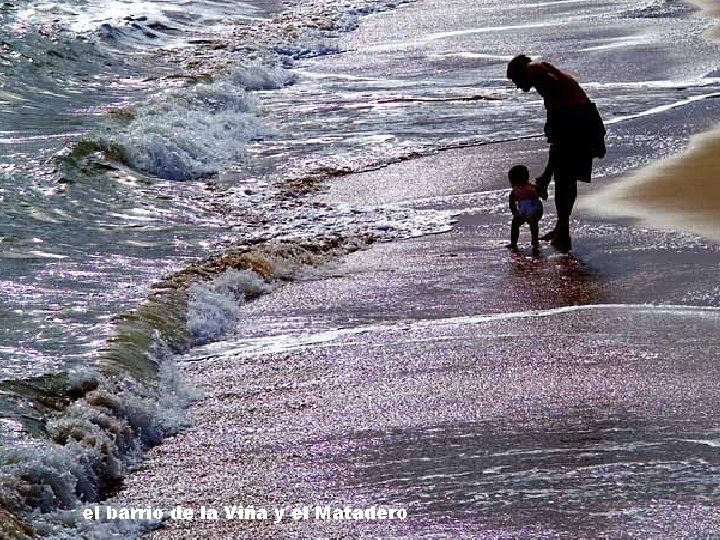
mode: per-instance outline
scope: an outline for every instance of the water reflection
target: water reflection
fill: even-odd
[[[508,273],[507,290],[517,297],[526,299],[528,308],[541,309],[558,305],[587,305],[600,303],[604,301],[601,276],[579,257],[573,254],[561,255],[546,247],[540,256],[529,256],[522,251],[513,257]]]

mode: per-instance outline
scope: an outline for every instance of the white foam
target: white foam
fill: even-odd
[[[681,439],[682,441],[687,442],[708,446],[715,448],[720,448],[720,439]]]
[[[417,320],[400,320],[391,323],[362,325],[349,328],[324,329],[313,333],[309,332],[273,335],[254,338],[213,343],[193,351],[191,357],[195,362],[219,355],[230,357],[254,357],[263,355],[284,353],[326,346],[333,346],[334,342],[362,334],[392,331],[420,331],[443,327],[475,326],[491,323],[529,319],[560,317],[570,313],[623,311],[641,314],[659,314],[683,317],[705,317],[716,319],[720,316],[720,307],[688,305],[622,304],[590,304],[582,305],[564,306],[542,310],[511,312]],[[693,441],[712,445],[713,441]]]
[[[102,485],[118,481],[140,462],[144,446],[157,443],[164,437],[187,425],[184,413],[186,406],[198,396],[178,378],[174,355],[158,340],[150,352],[159,366],[157,386],[126,377],[110,378],[93,373],[83,374],[78,372],[70,374],[70,388],[79,388],[90,381],[100,386],[74,402],[57,417],[47,422],[48,438],[21,437],[13,440],[13,445],[0,445],[0,483],[3,487],[0,498],[3,507],[30,519],[37,534],[56,538],[77,538],[81,529],[85,538],[108,538],[110,531],[125,532],[145,530],[154,523],[87,523],[79,518],[80,501],[99,501]]]
[[[139,44],[144,41],[146,45],[157,46],[158,37],[163,36],[162,44],[167,47],[170,42],[183,43],[183,39],[175,30],[187,31],[186,37],[192,37],[192,30],[201,29],[204,33],[223,31],[226,27],[224,21],[233,18],[258,16],[259,9],[247,3],[227,3],[210,0],[194,0],[190,2],[155,1],[151,0],[129,2],[125,0],[84,0],[80,2],[60,2],[56,0],[39,0],[18,10],[12,25],[19,30],[32,26],[44,27],[51,26],[81,35],[90,35],[94,33],[100,37],[117,41],[125,45]]]
[[[232,330],[240,317],[241,307],[247,300],[269,292],[274,288],[258,274],[251,270],[229,270],[208,283],[193,283],[189,290],[187,321],[187,328],[194,338],[196,344],[209,342]]]
[[[244,162],[245,156],[245,145],[251,140],[268,133],[268,129],[254,113],[255,100],[242,89],[227,80],[208,84],[199,84],[189,91],[168,93],[141,110],[139,114],[124,131],[109,137],[107,143],[121,147],[129,164],[138,170],[161,178],[173,180],[187,180],[219,172],[224,167]]]

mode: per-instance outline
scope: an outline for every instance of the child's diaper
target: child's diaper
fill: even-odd
[[[518,210],[520,214],[523,218],[527,220],[534,219],[541,219],[543,212],[543,207],[541,201],[538,199],[524,199],[519,201],[518,206]]]

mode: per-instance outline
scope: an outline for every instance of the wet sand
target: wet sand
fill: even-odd
[[[715,125],[711,130],[693,137],[688,149],[681,153],[659,161],[632,174],[628,180],[618,183],[597,194],[592,203],[602,208],[605,213],[636,218],[653,227],[687,230],[720,241],[720,185],[717,181],[720,169],[720,125]],[[690,0],[709,16],[720,17],[720,6],[715,2],[704,0]],[[720,35],[720,26],[716,24],[709,34],[717,39]],[[710,75],[717,76],[717,70]]]
[[[408,510],[408,520],[376,521],[170,521],[148,538],[326,537],[357,536],[505,538],[518,537],[706,537],[719,535],[720,413],[720,289],[717,285],[720,247],[688,233],[654,231],[627,221],[597,219],[580,210],[573,221],[575,253],[566,257],[545,246],[539,258],[530,256],[528,230],[522,230],[519,255],[503,249],[509,234],[504,173],[516,161],[541,168],[546,145],[527,141],[451,151],[344,179],[318,198],[336,202],[409,205],[453,210],[459,217],[453,232],[375,246],[344,258],[321,279],[294,282],[248,305],[236,336],[197,350],[181,365],[185,375],[206,395],[191,411],[195,427],[152,449],[145,464],[113,502],[126,506],[188,507],[238,505],[262,507],[387,505]],[[697,132],[712,120],[700,106],[652,119],[637,119],[617,127],[614,134],[642,133],[649,123],[695,122]],[[646,149],[612,144],[606,165]],[[614,179],[607,178],[580,189],[583,198]],[[543,228],[551,226],[554,206],[549,202]]]

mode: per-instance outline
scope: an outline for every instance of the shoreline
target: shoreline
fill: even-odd
[[[720,249],[712,244],[692,243],[686,235],[653,231],[580,215],[575,219],[578,253],[568,258],[544,247],[541,259],[511,255],[502,248],[507,231],[502,182],[507,162],[517,157],[539,169],[545,156],[545,144],[510,143],[448,152],[345,178],[346,182],[332,186],[324,200],[344,201],[372,192],[391,204],[403,199],[403,192],[419,194],[444,174],[443,196],[470,205],[451,232],[378,245],[347,256],[325,279],[292,283],[246,306],[237,335],[194,351],[182,367],[186,376],[206,392],[206,400],[191,408],[196,428],[169,439],[148,454],[148,461],[112,502],[121,505],[147,504],[146,485],[156,486],[153,505],[242,503],[276,507],[314,503],[345,503],[362,507],[379,504],[397,505],[407,496],[355,478],[384,448],[394,432],[409,445],[415,436],[400,434],[453,431],[466,424],[484,426],[511,447],[528,445],[508,438],[507,430],[532,433],[563,429],[570,438],[583,424],[624,423],[628,411],[645,422],[659,422],[659,415],[646,413],[685,391],[708,408],[718,400],[717,391],[688,374],[675,381],[673,374],[682,356],[663,333],[675,336],[674,324],[708,325],[707,336],[720,324],[714,309],[695,311],[690,302],[694,290],[711,290],[712,278],[696,279],[709,264],[720,266]],[[448,520],[406,501],[410,517],[404,525],[340,524],[243,522],[167,522],[168,527],[148,534],[149,538],[238,536],[257,537],[321,535],[445,534],[493,537],[498,534],[600,534],[624,523],[595,519],[586,528],[553,516],[547,501],[536,504],[547,523],[539,525],[537,510],[524,509],[510,522],[492,509],[496,492],[487,491],[489,501],[461,520],[447,507]],[[236,345],[251,342],[258,333],[284,345],[265,355]],[[681,508],[671,501],[670,510],[649,505],[642,512],[665,512],[663,526],[671,526],[668,512],[699,512],[698,507]],[[474,192],[488,193],[499,188],[500,198],[478,212]],[[716,345],[707,337],[692,349],[709,374],[714,370],[699,350]],[[538,356],[528,365],[521,350],[536,342]],[[591,361],[577,356],[582,343],[597,357]],[[568,403],[588,418],[567,419]],[[606,332],[618,332],[619,342],[597,339]],[[501,317],[514,310],[529,313],[522,319]],[[390,470],[380,469],[380,480],[398,478]],[[622,330],[623,321],[636,321],[637,331]],[[419,489],[429,489],[423,474],[415,478]],[[610,399],[607,415],[595,403]],[[718,298],[707,297],[704,305],[718,307]],[[554,454],[550,441],[540,455]],[[398,187],[397,178],[405,178],[410,184]],[[223,352],[234,342],[237,353]],[[682,413],[667,420],[682,423]],[[473,407],[473,394],[484,407]],[[544,223],[551,221],[552,204]],[[395,185],[400,193],[382,187]]]
[[[665,422],[642,411],[659,406],[701,414],[682,397],[697,388],[707,409],[715,411],[716,392],[696,379],[675,348],[687,345],[712,379],[714,369],[702,347],[715,347],[710,337],[697,344],[672,326],[713,334],[720,294],[708,269],[719,267],[717,246],[691,234],[645,230],[634,222],[577,215],[577,253],[567,258],[546,248],[540,258],[504,252],[507,232],[504,175],[509,161],[526,160],[537,170],[546,153],[545,143],[526,142],[532,135],[512,141],[440,149],[421,159],[396,155],[396,162],[346,176],[329,183],[327,193],[313,189],[322,177],[300,177],[296,192],[281,195],[309,197],[309,203],[347,203],[351,208],[368,203],[399,211],[420,208],[455,213],[458,224],[452,232],[383,244],[336,260],[311,278],[305,277],[240,308],[237,334],[191,351],[181,367],[206,393],[205,401],[191,408],[199,423],[151,452],[151,459],[116,498],[143,497],[142,487],[159,486],[160,492],[149,504],[179,500],[191,505],[215,497],[217,504],[251,493],[255,504],[308,502],[308,498],[367,506],[379,499],[412,507],[411,524],[383,530],[394,534],[467,533],[472,535],[578,533],[550,504],[528,509],[502,486],[514,482],[512,475],[485,491],[469,490],[461,478],[468,477],[484,485],[485,477],[524,464],[522,457],[508,463],[499,458],[534,437],[545,442],[534,450],[546,457],[566,450],[563,438],[576,438],[578,425],[564,413],[563,402],[574,403],[590,420],[580,428],[596,429],[611,420],[620,432],[637,420],[667,430]],[[671,147],[684,146],[684,134],[672,133],[686,113],[694,130],[720,115],[717,107],[694,95],[677,111],[659,106],[657,119],[641,113],[628,122],[616,122],[618,139],[630,138],[629,148],[617,146],[602,170],[614,182],[632,160],[646,160],[668,150],[643,141],[642,128],[668,117]],[[492,457],[504,464],[478,472],[468,465],[457,474],[440,475],[439,489],[425,481],[436,473],[404,462],[406,445],[429,460],[436,454],[435,429],[451,440],[473,440],[467,451],[486,452],[491,446],[463,429],[463,425],[506,442]],[[236,533],[252,535],[347,533],[343,525],[282,524],[280,529],[232,524],[176,523],[152,536],[172,535],[173,526],[199,534]],[[407,498],[416,491],[431,499],[439,492],[453,493],[456,488],[476,497],[477,508],[436,506]],[[551,459],[548,473],[560,498],[576,495],[568,478],[558,478]],[[521,468],[519,492],[543,500],[529,486],[542,481]],[[366,478],[356,469],[373,469],[375,458],[389,460],[378,478]],[[621,523],[594,519],[586,531],[597,532]],[[669,400],[656,385],[641,380],[649,373],[671,390]],[[592,200],[603,180],[584,189],[580,200]],[[398,469],[413,479],[394,491],[384,487],[407,479],[393,474]],[[516,506],[511,515],[497,510],[494,499]],[[465,458],[449,453],[437,465],[442,468]],[[537,346],[541,356],[525,364],[519,361]],[[547,428],[563,433],[559,442],[547,439]],[[603,492],[599,493],[594,514],[604,513]],[[639,325],[637,333],[617,323],[618,319]],[[708,424],[700,421],[694,426],[711,438]],[[603,452],[591,445],[578,459]],[[258,459],[237,456],[237,449],[259,455]],[[471,395],[491,412],[476,411]],[[649,471],[656,467],[651,457],[641,456]],[[613,412],[607,419],[602,404],[609,400]],[[654,435],[640,432],[641,446],[647,443]],[[377,534],[371,526],[360,526],[361,534]],[[508,425],[523,435],[505,437]],[[536,379],[552,382],[551,388],[538,387]],[[620,356],[629,359],[629,370],[619,364]],[[192,264],[184,273],[205,272]],[[658,343],[659,351],[648,350],[647,342]],[[653,325],[675,338],[669,342]],[[553,218],[551,201],[544,224]],[[674,368],[682,371],[679,382],[671,373]],[[387,418],[381,413],[383,405],[391,409]],[[215,483],[196,486],[198,478]],[[586,391],[580,397],[571,383]],[[588,361],[583,346],[593,351]],[[457,516],[458,508],[471,517]]]
[[[457,210],[458,222],[452,232],[374,246],[346,257],[324,279],[293,283],[244,307],[237,334],[192,352],[182,370],[208,394],[204,402],[192,408],[197,428],[170,439],[149,454],[147,465],[130,479],[114,504],[147,503],[146,485],[159,487],[152,504],[221,504],[236,501],[270,508],[321,502],[367,506],[377,503],[408,504],[409,525],[236,522],[212,521],[168,522],[168,528],[147,534],[151,538],[238,536],[257,537],[325,535],[444,535],[481,537],[554,534],[568,537],[626,532],[678,534],[675,515],[697,516],[694,531],[715,530],[712,504],[691,490],[678,500],[655,493],[655,503],[631,494],[652,491],[663,482],[663,466],[641,449],[660,444],[666,460],[682,462],[673,452],[674,438],[658,439],[655,430],[692,438],[696,431],[712,442],[713,428],[702,408],[714,411],[719,397],[711,384],[697,378],[696,368],[715,381],[716,371],[706,350],[717,345],[711,337],[718,326],[717,308],[720,296],[707,269],[720,266],[719,247],[685,233],[648,230],[636,223],[576,213],[576,253],[569,258],[545,248],[539,261],[524,250],[515,258],[503,250],[507,232],[504,175],[509,162],[520,160],[539,170],[545,158],[546,143],[520,141],[453,150],[343,177],[315,197],[324,202],[404,205],[426,196],[420,206]],[[441,473],[438,491],[423,478],[437,474],[411,462],[413,453],[431,459],[436,452],[433,429],[452,441],[473,440],[467,452],[487,452],[491,479],[475,508],[443,506],[433,492],[474,494],[461,483],[464,476],[486,482],[467,464],[457,478]],[[670,133],[683,118],[699,131],[720,113],[708,99],[711,110],[697,100],[611,125],[613,137],[631,139],[665,120]],[[610,145],[610,155],[600,165],[607,171],[637,159],[651,159],[658,150],[638,136],[639,143]],[[549,480],[534,478],[533,466],[518,456],[508,461],[499,457],[518,449],[540,454]],[[629,496],[613,483],[628,476],[627,463],[641,462],[649,473],[628,486]],[[587,522],[577,524],[572,506],[585,490],[598,496],[583,515]],[[556,498],[565,499],[564,508],[527,486],[549,481]],[[611,468],[597,493],[585,467]],[[581,188],[580,202],[604,187],[602,179]],[[695,448],[685,454],[716,466],[714,458]],[[504,489],[518,478],[525,503]],[[448,453],[437,465],[443,470],[462,458]],[[509,515],[492,503],[497,498],[515,506]],[[434,503],[410,500],[407,492],[420,491]],[[701,483],[702,473],[689,465],[686,474]],[[682,134],[672,133],[675,147],[685,145]],[[524,363],[528,350],[538,349],[538,357]],[[554,212],[550,201],[544,222],[548,226]],[[530,314],[523,319],[502,317],[513,312]],[[580,449],[567,448],[565,440],[580,441]],[[610,449],[599,447],[595,437],[605,438]],[[572,456],[568,461],[553,461],[557,453]],[[396,462],[411,481],[394,473]],[[366,469],[377,471],[373,479],[359,474]],[[623,517],[629,508],[637,509],[633,519]],[[566,470],[583,479],[578,486]],[[472,396],[486,409],[476,411]],[[256,352],[274,341],[267,354]],[[694,362],[684,364],[688,349]],[[486,434],[477,441],[471,430]],[[690,328],[689,337],[676,328]]]

